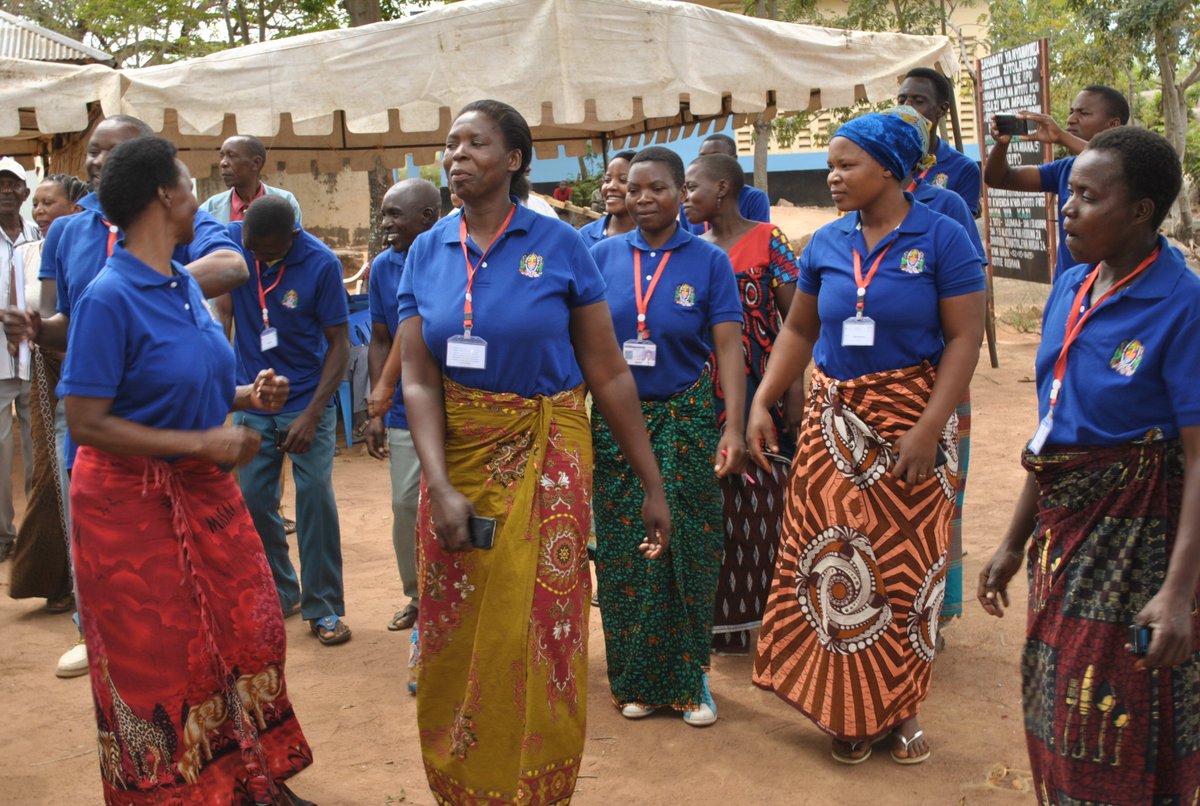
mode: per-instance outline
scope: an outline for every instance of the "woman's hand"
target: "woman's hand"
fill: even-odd
[[[648,559],[658,558],[669,547],[671,528],[670,515],[663,488],[660,486],[654,489],[646,490],[642,508],[642,517],[647,534],[638,548]]]
[[[746,461],[746,452],[744,435],[727,427],[720,440],[714,462],[714,471],[719,478],[742,472]]]
[[[431,507],[435,534],[443,550],[450,552],[458,552],[470,550],[469,529],[469,518],[475,514],[475,509],[470,500],[452,486],[448,485],[444,488],[430,492]]]
[[[891,472],[911,486],[923,483],[932,476],[935,468],[938,434],[929,432],[918,424],[895,441],[895,449],[898,459]]]
[[[231,469],[245,464],[258,452],[261,441],[261,435],[253,430],[241,427],[223,426],[202,432],[201,447],[194,455],[212,462],[220,467]]]
[[[289,380],[285,376],[277,375],[273,369],[268,368],[259,372],[252,385],[250,396],[250,408],[265,411],[279,411],[286,401],[290,390]]]
[[[1193,652],[1192,626],[1194,602],[1192,597],[1182,600],[1167,596],[1160,590],[1133,619],[1136,625],[1151,628],[1151,639],[1147,654],[1136,662],[1137,669],[1173,668],[1187,659]]]
[[[21,341],[26,340],[31,344],[35,343],[40,331],[41,317],[37,311],[28,312],[12,307],[3,312],[3,322],[8,344],[8,352],[12,355],[17,355]]]
[[[395,386],[380,383],[373,386],[367,402],[368,416],[372,418],[383,417],[392,407],[395,391]]]
[[[1007,584],[1020,569],[1024,559],[1024,551],[1000,547],[980,572],[977,590],[977,599],[988,614],[1002,619],[1005,608],[1009,606]]]
[[[746,432],[746,441],[750,459],[765,470],[771,471],[770,461],[764,455],[764,451],[779,454],[778,438],[774,424],[769,412],[765,407],[758,404],[756,394],[756,401],[752,403]]]

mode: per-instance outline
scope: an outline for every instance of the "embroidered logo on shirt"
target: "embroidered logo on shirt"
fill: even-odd
[[[937,187],[942,188],[946,188],[948,183],[948,175],[945,173],[939,173],[934,178],[932,184]]]
[[[900,265],[900,269],[906,273],[913,274],[918,274],[922,273],[925,266],[925,257],[923,251],[916,249],[912,249],[905,253],[902,257]]]
[[[544,260],[542,256],[535,253],[531,253],[523,256],[520,261],[519,270],[522,275],[527,277],[534,278],[541,277],[543,270]]]
[[[1138,340],[1134,339],[1123,342],[1115,351],[1110,362],[1110,367],[1123,377],[1130,377],[1137,371],[1144,354],[1144,345]]]
[[[684,283],[676,287],[674,298],[675,303],[680,306],[689,308],[695,306],[695,290],[692,285]]]
[[[298,292],[294,289],[289,289],[282,299],[282,305],[289,309],[295,309],[298,304]]]

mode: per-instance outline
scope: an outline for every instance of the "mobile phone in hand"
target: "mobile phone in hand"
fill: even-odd
[[[1134,656],[1143,657],[1148,653],[1151,637],[1151,628],[1134,624],[1129,626],[1130,636],[1130,651]]]
[[[1036,122],[1024,119],[1011,114],[995,114],[994,120],[997,131],[1000,135],[1013,136],[1026,136],[1036,131]]]
[[[494,545],[496,522],[495,518],[475,516],[470,516],[468,521],[469,541],[472,546],[477,549],[490,550]]]

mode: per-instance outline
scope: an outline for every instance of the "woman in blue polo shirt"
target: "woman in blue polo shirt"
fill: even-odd
[[[647,429],[667,486],[676,538],[663,558],[646,558],[636,551],[638,530],[628,515],[641,507],[641,492],[613,435],[615,423],[609,416],[593,416],[596,457],[595,499],[597,540],[596,563],[612,700],[627,718],[641,718],[662,707],[684,711],[684,719],[693,726],[711,725],[718,716],[707,683],[714,601],[724,542],[719,478],[741,470],[744,460],[743,412],[745,387],[741,341],[742,310],[732,266],[724,252],[680,226],[677,217],[683,193],[684,171],[681,159],[667,148],[651,147],[637,153],[630,165],[628,203],[638,229],[602,242],[591,250],[604,277],[615,336],[633,373]],[[714,348],[729,419],[723,435],[718,431],[712,379],[706,364]]]
[[[170,802],[250,802],[286,805],[300,803],[281,782],[307,766],[312,758],[287,696],[284,678],[285,630],[262,544],[229,470],[254,455],[259,439],[249,431],[223,425],[229,408],[279,408],[287,397],[288,381],[265,370],[248,386],[235,387],[234,355],[194,279],[171,255],[176,245],[192,240],[197,203],[186,171],[169,140],[146,135],[119,145],[106,157],[99,200],[107,218],[125,232],[106,265],[73,306],[69,349],[60,386],[72,435],[79,446],[71,483],[72,547],[83,632],[86,636],[106,804],[143,803],[148,789]]]
[[[635,226],[626,204],[626,198],[630,161],[637,152],[630,150],[626,150],[617,153],[608,163],[601,186],[601,191],[605,206],[605,215],[601,218],[591,222],[580,229],[579,233],[589,248],[603,239],[630,232]]]
[[[1138,127],[1120,127],[1098,134],[1074,163],[1062,216],[1067,245],[1076,265],[1059,275],[1046,304],[1036,367],[1040,423],[1022,458],[1028,474],[1003,543],[979,575],[978,597],[986,612],[1000,617],[1008,603],[1007,584],[1028,557],[1029,600],[1022,670],[1026,733],[1035,787],[1045,802],[1101,803],[1187,802],[1200,790],[1200,752],[1196,723],[1200,708],[1200,617],[1196,609],[1200,556],[1200,391],[1195,376],[1200,363],[1200,281],[1158,230],[1183,184],[1178,156],[1165,138]],[[1135,646],[1133,627],[1148,629],[1148,646]]]
[[[462,214],[444,218],[412,243],[398,293],[404,400],[424,475],[417,529],[421,583],[418,622],[421,658],[417,690],[417,716],[428,781],[439,801],[465,804],[483,796],[495,803],[551,804],[571,799],[583,751],[590,579],[586,560],[592,453],[585,403],[585,381],[598,410],[619,424],[616,437],[647,492],[640,543],[648,554],[659,555],[669,540],[670,515],[636,402],[636,389],[613,336],[602,279],[582,240],[570,226],[517,204],[532,149],[531,131],[516,109],[496,101],[477,101],[463,108],[449,130],[443,164],[453,190],[463,201]]]
[[[830,141],[828,184],[837,208],[848,214],[817,231],[801,257],[798,290],[751,408],[747,434],[750,453],[762,467],[779,442],[768,410],[814,359],[809,407],[791,477],[781,553],[760,635],[753,680],[778,694],[834,737],[832,754],[840,763],[859,764],[871,754],[872,740],[891,735],[891,757],[900,764],[921,763],[931,754],[916,716],[928,689],[944,587],[956,480],[955,407],[965,393],[978,358],[983,329],[983,279],[978,255],[960,225],[911,200],[900,184],[923,158],[923,142],[914,128],[898,116],[872,113],[844,124]]]

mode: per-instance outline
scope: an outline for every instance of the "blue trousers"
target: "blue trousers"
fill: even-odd
[[[334,409],[329,407],[320,418],[312,444],[306,453],[290,453],[295,487],[297,535],[301,571],[299,581],[288,553],[288,543],[279,509],[281,494],[280,482],[284,453],[276,449],[276,431],[283,432],[301,412],[292,412],[268,416],[239,412],[234,415],[234,423],[257,431],[262,437],[260,449],[253,459],[239,470],[239,482],[246,504],[263,544],[282,607],[285,611],[300,601],[302,617],[306,620],[345,615],[340,529],[332,482],[336,419]]]

